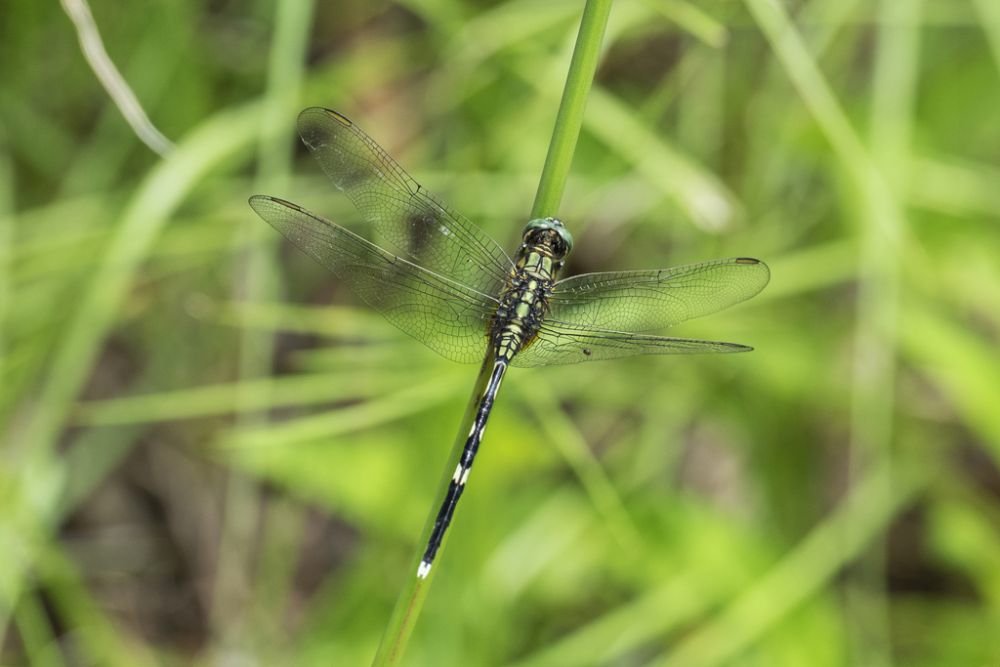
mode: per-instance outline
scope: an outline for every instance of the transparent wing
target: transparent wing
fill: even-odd
[[[681,354],[749,352],[751,347],[731,343],[647,335],[614,331],[546,319],[536,337],[529,345],[513,357],[513,366],[530,367],[565,364],[649,354]]]
[[[379,312],[393,324],[448,359],[464,363],[479,363],[486,352],[488,326],[498,305],[497,301],[385,251],[361,237],[290,202],[258,194],[250,199],[250,204],[257,214],[310,256],[331,271],[363,300]]]
[[[314,107],[304,110],[298,117],[299,134],[331,181],[346,194],[376,231],[376,241],[389,243],[416,264],[490,296],[498,295],[512,266],[510,258],[496,242],[465,218],[449,210],[426,192],[375,142],[345,117],[332,110]]]
[[[760,292],[768,282],[770,275],[767,265],[752,258],[729,258],[668,269],[584,274],[557,282],[549,301],[551,318],[572,324],[624,332],[641,332],[665,328],[680,322],[716,312],[750,298]]]

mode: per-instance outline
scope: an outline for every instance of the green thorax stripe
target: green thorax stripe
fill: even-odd
[[[527,275],[542,280],[553,280],[553,270],[552,259],[547,255],[537,251],[530,251],[525,254],[520,266]]]

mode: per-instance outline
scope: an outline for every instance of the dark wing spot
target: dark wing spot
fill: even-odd
[[[760,263],[760,261],[756,259],[752,258],[743,257],[739,257],[734,261],[738,264],[751,265],[755,265]]]
[[[443,233],[437,228],[441,223],[433,214],[425,212],[420,214],[412,214],[407,218],[409,236],[406,249],[413,258],[421,258],[423,252],[431,246],[437,235]]]

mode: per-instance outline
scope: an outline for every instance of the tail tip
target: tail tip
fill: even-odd
[[[417,573],[417,577],[420,579],[425,579],[428,575],[431,569],[431,563],[426,560],[422,560],[418,568]]]

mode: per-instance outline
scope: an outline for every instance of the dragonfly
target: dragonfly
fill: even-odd
[[[469,478],[500,385],[509,367],[533,367],[654,354],[728,353],[751,351],[749,346],[732,343],[660,336],[650,332],[727,308],[759,293],[771,277],[766,263],[747,257],[720,259],[673,268],[591,273],[558,279],[573,245],[573,236],[560,220],[550,217],[527,221],[513,258],[476,225],[428,193],[373,140],[346,117],[329,109],[314,107],[303,110],[296,121],[299,135],[331,182],[348,197],[374,232],[377,244],[291,202],[271,196],[255,195],[248,201],[254,211],[291,242],[322,265],[395,326],[451,361],[482,364],[490,376],[477,400],[472,424],[415,575],[427,578]]]

